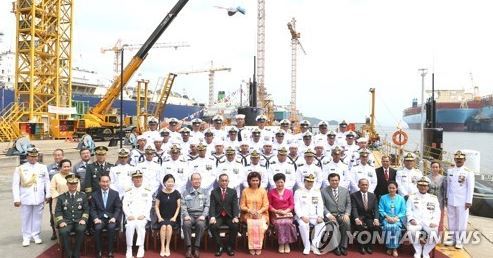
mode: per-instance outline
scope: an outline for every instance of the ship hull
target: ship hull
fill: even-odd
[[[178,119],[181,119],[193,117],[201,117],[203,107],[196,105],[187,105],[167,104],[164,108],[164,113],[160,115],[162,120],[165,117],[174,117]],[[137,113],[137,106],[135,100],[123,100],[123,114],[127,116],[135,116]],[[72,96],[72,100],[79,101],[84,101],[88,102],[90,107],[92,107],[99,103],[101,99],[99,96],[85,95],[78,95],[76,94]],[[2,92],[2,104],[5,106],[14,101],[14,90],[7,89]],[[120,108],[120,100],[115,100],[113,103],[112,108],[119,110]],[[156,103],[151,101],[148,106],[148,110],[153,110]]]
[[[478,108],[450,108],[446,109],[437,109],[437,127],[442,128],[446,131],[454,131],[459,132],[468,131],[468,123],[474,116],[478,112]],[[402,118],[408,125],[412,129],[421,129],[421,115],[418,108],[413,115],[410,111]]]

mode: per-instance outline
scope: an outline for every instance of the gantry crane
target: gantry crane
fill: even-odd
[[[208,73],[209,75],[209,98],[208,102],[209,106],[213,105],[215,103],[214,98],[214,80],[215,72],[222,71],[226,71],[230,72],[233,68],[223,67],[215,67],[213,66],[213,62],[211,60],[211,67],[207,69],[193,70],[189,71],[185,71],[176,73],[177,75],[182,74],[186,75],[196,73]]]
[[[289,31],[291,35],[291,56],[292,60],[291,71],[291,91],[290,110],[290,114],[289,118],[293,125],[294,124],[298,123],[299,119],[296,103],[297,87],[296,82],[297,84],[297,58],[298,46],[306,56],[306,53],[300,41],[299,42],[300,36],[300,32],[296,31],[296,19],[293,17],[287,25]]]
[[[122,49],[127,50],[134,50],[138,49],[143,45],[141,44],[122,44],[122,40],[118,39],[113,47],[109,48],[101,48],[101,53],[105,53],[109,51],[110,51],[114,52],[114,66],[113,71],[114,69],[115,77],[120,75],[120,67],[121,67],[120,63],[121,59]],[[184,42],[170,43],[164,43],[158,42],[160,43],[155,43],[152,48],[174,48],[175,50],[179,48],[180,47],[190,47],[189,43]]]

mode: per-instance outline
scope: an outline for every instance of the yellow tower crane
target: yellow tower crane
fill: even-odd
[[[289,31],[291,35],[291,56],[292,60],[291,69],[291,91],[290,108],[289,106],[290,112],[289,119],[294,126],[299,122],[299,118],[296,101],[297,91],[297,58],[298,46],[306,56],[306,53],[300,41],[299,40],[301,35],[300,32],[296,31],[296,19],[293,17],[287,25]]]
[[[16,24],[15,91],[15,102],[10,104],[2,110],[0,121],[0,141],[10,141],[16,139],[22,134],[28,134],[35,137],[40,137],[44,135],[51,123],[60,123],[59,118],[67,118],[70,113],[72,88],[71,82],[72,24],[73,0],[17,0],[13,5],[13,12],[16,17]],[[51,107],[52,113],[48,112]],[[64,124],[64,129],[68,125]]]
[[[175,73],[178,75],[182,74],[187,75],[197,73],[208,73],[209,75],[209,97],[208,102],[209,106],[213,105],[215,103],[214,98],[214,80],[215,72],[222,71],[226,71],[230,72],[233,68],[223,67],[215,67],[213,66],[213,62],[211,60],[211,66],[210,68],[197,70],[186,71]]]

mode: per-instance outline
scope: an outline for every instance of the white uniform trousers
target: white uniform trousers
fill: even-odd
[[[467,228],[467,224],[469,213],[469,209],[467,209],[463,206],[453,206],[447,205],[448,223],[449,231],[454,233],[453,242],[457,244],[461,244],[465,238],[465,233]]]
[[[126,240],[127,246],[132,246],[133,242],[134,231],[138,231],[137,232],[136,246],[143,246],[144,244],[146,230],[145,227],[148,221],[147,219],[140,220],[134,219],[135,220],[127,221],[126,228]]]
[[[439,241],[438,230],[438,224],[436,228],[431,228],[427,225],[421,224],[413,225],[409,223],[407,225],[407,229],[411,235],[413,247],[414,247],[415,251],[414,257],[419,257],[423,256],[423,258],[430,258],[430,253],[436,245],[436,242]],[[421,231],[425,231],[428,235],[428,237],[424,245],[422,245],[417,237]]]
[[[22,230],[23,240],[37,239],[40,237],[42,218],[44,207],[44,203],[37,205],[21,205],[21,210]]]
[[[305,223],[302,219],[298,219],[298,220],[300,235],[302,239],[304,247],[304,250],[310,250],[311,245],[310,244],[310,224],[314,225],[314,237],[312,240],[312,245],[316,247],[318,247],[322,236],[321,232],[324,228],[325,224],[324,222],[318,223],[316,218],[310,218],[309,223]]]

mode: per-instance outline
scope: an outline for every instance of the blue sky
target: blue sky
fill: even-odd
[[[369,87],[377,88],[377,124],[394,126],[401,118],[403,109],[409,106],[412,98],[421,96],[421,81],[418,68],[426,67],[436,72],[436,87],[442,89],[471,89],[470,72],[482,94],[493,94],[493,39],[490,28],[493,21],[491,1],[469,0],[329,0],[266,0],[266,54],[265,85],[277,104],[288,104],[290,95],[290,36],[286,25],[294,15],[297,20],[297,28],[301,33],[301,41],[307,53],[298,57],[298,107],[304,114],[325,119],[363,121],[369,110]],[[233,91],[251,77],[256,45],[256,0],[191,0],[161,38],[160,42],[187,41],[192,47],[175,50],[167,49],[153,49],[131,82],[139,78],[149,79],[153,88],[158,78],[172,72],[207,68],[212,59],[217,66],[231,67],[233,71],[216,73],[215,90]],[[112,76],[112,53],[100,54],[101,47],[111,47],[119,37],[126,43],[142,43],[174,4],[175,0],[76,0],[74,11],[74,38],[73,49],[74,65],[97,71],[108,78]],[[202,102],[207,102],[208,86],[207,73],[177,77],[173,90],[184,92]],[[4,45],[14,45],[15,18],[10,12],[11,1],[2,0],[0,4],[0,31],[5,32]],[[248,11],[246,15],[227,16],[225,11],[212,7],[217,5],[226,7],[240,5]],[[431,74],[427,79],[426,87],[431,88]],[[135,52],[125,54],[128,61]]]

